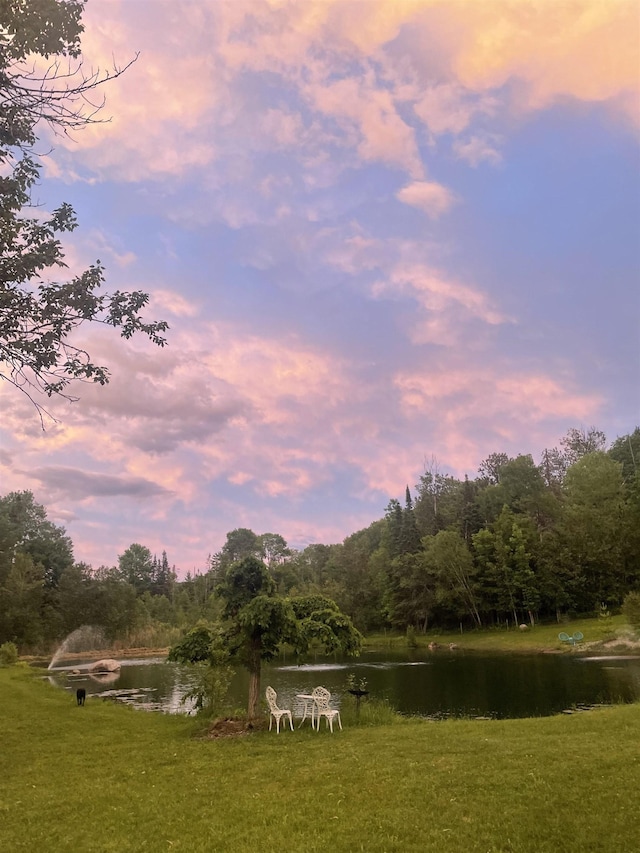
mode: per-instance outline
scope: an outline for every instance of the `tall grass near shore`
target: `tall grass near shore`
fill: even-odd
[[[260,732],[231,739],[200,739],[199,720],[146,713],[92,698],[79,708],[72,693],[53,688],[22,666],[0,669],[0,849],[14,853],[85,851],[205,853],[365,851],[369,853],[555,853],[564,849],[590,853],[621,853],[637,849],[640,827],[637,794],[640,777],[640,705],[623,706],[560,717],[494,721],[396,721],[390,725],[349,725],[332,735],[326,731]]]

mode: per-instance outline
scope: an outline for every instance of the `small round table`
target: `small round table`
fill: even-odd
[[[315,712],[315,697],[311,694],[296,694],[296,699],[300,700],[303,704],[303,715],[299,725],[301,725],[309,715],[311,719],[312,728],[314,728]]]

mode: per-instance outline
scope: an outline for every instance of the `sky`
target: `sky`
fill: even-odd
[[[53,418],[42,424],[31,403],[7,383],[0,383],[0,494],[28,488],[73,539],[76,560],[110,567],[133,541],[166,554],[181,574],[202,570],[235,527],[281,534],[294,548],[333,543],[381,518],[391,497],[402,500],[429,465],[455,477],[476,476],[479,463],[494,451],[539,457],[573,427],[603,429],[610,443],[640,424],[640,156],[640,11],[636,0],[297,0],[88,0],[82,44],[85,68],[106,70],[138,59],[105,89],[104,122],[50,142],[37,199],[46,211],[66,201],[74,205],[80,226],[64,242],[70,276],[99,259],[106,267],[107,288],[149,292],[148,318],[169,321],[168,345],[161,350],[142,338],[125,342],[111,329],[83,327],[75,339],[112,372],[109,386],[79,386],[77,402],[44,400]]]

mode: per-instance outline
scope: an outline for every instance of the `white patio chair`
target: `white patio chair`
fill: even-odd
[[[336,718],[341,731],[342,729],[340,711],[330,707],[331,694],[325,687],[315,687],[312,693],[314,700],[314,710],[317,721],[317,729],[320,730],[320,721],[323,716],[326,720],[327,726],[333,734],[333,722]]]
[[[268,686],[265,692],[266,698],[269,708],[270,713],[269,724],[269,731],[271,731],[273,719],[276,719],[277,733],[279,734],[280,721],[283,716],[286,720],[288,718],[291,730],[293,731],[292,715],[290,710],[286,709],[280,709],[277,704],[277,695],[275,690],[270,686]]]

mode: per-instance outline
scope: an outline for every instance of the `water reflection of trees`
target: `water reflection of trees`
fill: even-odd
[[[319,684],[330,690],[338,702],[346,690],[348,675],[366,676],[371,697],[388,700],[390,705],[403,713],[428,716],[457,714],[511,717],[550,714],[581,703],[628,701],[640,698],[640,658],[625,660],[560,660],[546,656],[512,659],[507,656],[451,655],[447,652],[440,662],[434,662],[434,654],[425,660],[376,660],[365,655],[358,662],[318,661],[308,666],[268,665],[264,677],[275,686],[285,705],[299,693],[307,693]],[[182,697],[194,686],[188,669],[155,659],[155,663],[124,665],[119,673],[91,674],[85,671],[77,675],[61,670],[46,673],[52,684],[73,691],[79,686],[86,687],[88,695],[114,699],[143,709],[175,714],[190,713],[191,703],[183,704]],[[230,700],[239,706],[246,700],[248,686],[246,672],[239,670],[231,683]]]

